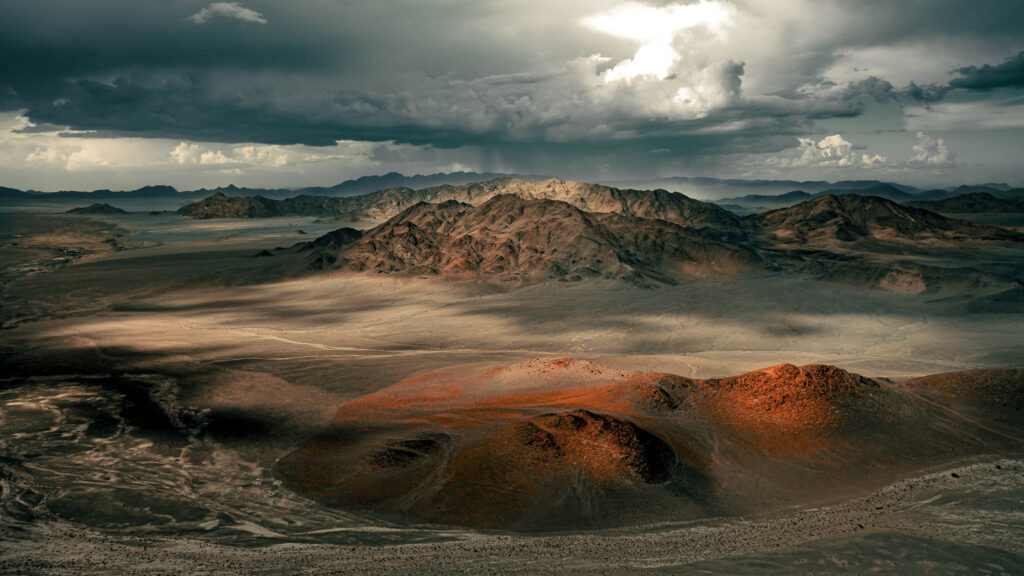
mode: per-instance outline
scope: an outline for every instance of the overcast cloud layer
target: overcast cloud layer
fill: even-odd
[[[327,184],[367,173],[464,169],[542,173],[592,180],[685,175],[760,178],[881,178],[933,186],[996,180],[1024,184],[1018,145],[1024,138],[1024,3],[1015,0],[913,2],[814,0],[662,2],[495,0],[260,1],[214,2],[135,0],[7,0],[0,4],[0,165],[6,185],[40,188],[127,187],[160,181],[186,187],[234,183],[269,186]]]

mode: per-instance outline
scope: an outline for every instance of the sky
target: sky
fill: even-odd
[[[278,187],[329,185],[366,174],[468,171],[510,172],[606,182],[681,176],[802,180],[881,179],[928,187],[988,182],[1024,183],[1024,3],[1019,0],[700,0],[696,2],[624,2],[617,0],[242,0],[233,3],[184,0],[3,0],[0,4],[0,185],[28,189],[129,189],[149,184],[169,184],[182,189],[228,185]]]

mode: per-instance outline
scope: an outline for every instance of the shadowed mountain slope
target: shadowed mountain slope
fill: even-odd
[[[942,213],[959,214],[1004,213],[1024,213],[1024,192],[1018,197],[1000,197],[988,192],[972,192],[940,200],[928,201],[908,202],[906,205]]]
[[[909,293],[944,290],[947,295],[968,290],[980,297],[1014,293],[1024,279],[1012,262],[1020,259],[1018,246],[1024,236],[1012,230],[970,223],[879,198],[854,195],[823,196],[792,207],[745,217],[740,230],[694,229],[664,220],[622,215],[614,212],[588,212],[563,201],[524,198],[511,194],[492,196],[486,187],[470,194],[474,200],[489,198],[475,205],[452,200],[435,204],[420,202],[370,230],[339,229],[312,242],[301,244],[298,250],[309,251],[308,268],[315,270],[339,269],[390,274],[435,275],[453,279],[492,279],[523,284],[553,279],[620,278],[643,284],[651,282],[673,283],[682,277],[781,270],[844,284]],[[983,270],[972,267],[984,257],[992,261]],[[957,256],[969,252],[967,260]]]
[[[67,214],[126,214],[126,211],[106,203],[95,203],[88,206],[72,208],[66,211]]]
[[[714,204],[695,200],[684,195],[663,190],[622,190],[600,185],[554,179],[536,182],[512,179],[503,179],[457,187],[441,187],[434,189],[438,199],[453,199],[473,204],[500,194],[512,194],[521,198],[563,201],[587,212],[606,212],[651,219],[659,219],[694,228],[732,229],[738,226],[740,218]]]
[[[526,200],[514,194],[494,196],[476,206],[451,200],[436,204],[418,203],[380,225],[357,236],[357,231],[331,233],[344,236],[343,241],[323,239],[301,247],[313,251],[310,262],[315,269],[340,268],[362,271],[440,275],[453,278],[485,276],[508,281],[541,281],[553,278],[574,279],[602,277],[669,282],[682,273],[696,275],[744,272],[758,268],[761,260],[752,250],[720,241],[718,232],[694,230],[666,221],[620,215],[616,213],[588,213],[568,203],[543,199]]]
[[[1023,240],[1024,236],[1007,230],[948,218],[927,210],[907,206],[879,197],[844,194],[839,196],[827,195],[789,207],[747,217],[746,221],[751,228],[778,241],[795,243],[848,242],[869,239],[889,241],[956,240]]]
[[[218,193],[180,209],[178,213],[195,218],[256,218],[278,216],[329,216],[348,220],[387,219],[420,202],[436,203],[451,200],[478,206],[496,196],[510,194],[528,200],[554,200],[566,202],[587,212],[610,212],[624,215],[665,220],[689,227],[735,230],[739,227],[739,217],[712,203],[698,201],[681,194],[657,190],[652,191],[622,190],[599,185],[553,179],[535,182],[512,178],[500,178],[491,181],[457,186],[440,186],[416,190],[408,188],[392,188],[359,196],[343,197],[300,196],[283,200],[273,200],[257,196],[247,197],[232,197]]]
[[[1023,234],[1006,228],[988,226],[950,218],[923,209],[905,206],[883,198],[857,195],[827,195],[786,208],[745,217],[751,239],[750,245],[757,247],[767,261],[790,272],[849,287],[863,287],[908,294],[928,293],[930,298],[1005,299],[1004,295],[1015,295],[1024,281],[1021,267]]]
[[[788,206],[814,198],[815,195],[799,190],[776,195],[752,194],[739,197],[734,197],[724,198],[716,202],[722,204],[739,205],[743,207],[753,209],[776,208]]]
[[[178,210],[179,214],[198,219],[243,218],[263,218],[287,216],[328,216],[337,214],[343,199],[327,197],[302,195],[282,200],[269,199],[262,196],[228,196],[219,191],[201,200],[187,204]]]
[[[724,198],[716,202],[721,205],[737,205],[747,210],[764,210],[788,207],[812,199],[830,195],[837,195],[875,196],[902,203],[920,199],[932,199],[920,197],[915,193],[908,192],[905,187],[901,187],[890,183],[875,183],[856,188],[828,189],[810,193],[800,190],[775,195],[769,194],[752,194],[743,196]]]

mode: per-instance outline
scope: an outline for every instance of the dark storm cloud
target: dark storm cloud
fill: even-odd
[[[900,98],[901,94],[889,81],[873,76],[864,80],[849,84],[846,93],[847,98],[857,97],[863,95],[871,97],[880,102],[889,102]]]
[[[1002,88],[1024,88],[1024,51],[998,65],[984,64],[980,66],[974,65],[950,71],[957,76],[944,84],[919,85],[913,81],[900,90],[891,83],[878,77],[870,77],[862,81],[849,84],[844,97],[850,99],[862,96],[868,96],[879,102],[913,103],[926,105],[940,101],[952,91],[958,89],[970,92],[985,92]]]
[[[44,11],[35,0],[12,0],[0,4],[0,107],[7,110],[26,109],[33,122],[59,122],[75,129],[122,134],[279,143],[329,144],[340,138],[390,139],[399,133],[405,141],[456,145],[450,134],[467,131],[410,118],[404,112],[418,93],[436,106],[451,81],[489,76],[496,71],[517,71],[531,56],[507,48],[519,41],[502,30],[489,30],[473,23],[485,9],[474,2],[445,2],[431,7],[419,2],[296,3],[284,11],[279,3],[245,2],[240,5],[261,14],[268,24],[255,26],[225,18],[212,18],[199,25],[188,19],[210,6],[205,2],[101,1],[53,0]],[[561,59],[580,55],[553,42],[541,50]],[[459,140],[484,138],[487,130],[473,130]],[[583,34],[573,22],[562,40]],[[490,8],[497,19],[514,8]],[[529,82],[526,76],[512,81],[520,86]]]
[[[66,83],[54,97],[29,108],[29,116],[39,122],[85,130],[96,129],[101,136],[154,136],[216,142],[258,142],[276,144],[332,145],[337,139],[390,141],[443,148],[498,146],[509,159],[545,156],[563,159],[576,153],[596,157],[607,151],[638,156],[653,148],[664,148],[683,156],[776,151],[792,144],[793,137],[806,130],[809,119],[857,115],[863,104],[839,98],[807,105],[789,100],[741,100],[739,96],[744,65],[727,61],[713,76],[735,103],[702,117],[681,119],[647,114],[634,100],[637,94],[612,95],[607,102],[594,103],[587,94],[586,81],[600,83],[586,67],[549,75],[515,75],[468,81],[449,81],[415,77],[393,93],[378,93],[354,90],[285,95],[238,77],[227,83],[203,73],[169,78],[142,75],[105,82],[82,80]],[[620,90],[643,90],[642,86]]]
[[[815,15],[814,8],[822,8],[822,17],[815,17],[814,28],[836,27],[837,36],[824,43],[823,48],[873,47],[906,45],[921,41],[934,41],[937,46],[962,41],[974,41],[1019,47],[1022,36],[1020,22],[1024,21],[1024,3],[1017,0],[926,0],[904,1],[882,0],[859,0],[852,2],[841,0],[821,0],[799,4],[801,9]],[[812,35],[814,30],[810,28],[799,32]],[[831,22],[830,18],[842,18]]]
[[[960,76],[950,81],[949,85],[954,88],[961,88],[971,90],[986,91],[998,88],[1015,88],[1024,87],[1024,52],[1020,52],[1015,56],[998,65],[969,66],[955,70]]]
[[[1015,0],[972,3],[942,0],[910,4],[869,0],[853,9],[837,0],[815,3],[815,9],[843,12],[849,18],[823,21],[796,2],[773,4],[739,0],[736,11],[754,11],[769,19],[796,7],[776,28],[794,30],[767,49],[743,30],[735,31],[726,44],[686,44],[701,41],[701,34],[680,36],[674,45],[684,56],[666,79],[609,85],[599,75],[636,54],[640,43],[587,29],[581,19],[621,4],[612,1],[551,3],[532,0],[414,2],[410,0],[283,3],[257,0],[235,2],[127,0],[51,0],[42,8],[37,0],[8,0],[0,4],[0,108],[25,109],[32,122],[92,131],[94,135],[160,137],[199,141],[329,145],[340,139],[400,142],[446,148],[473,146],[512,158],[549,156],[570,163],[574,156],[640,158],[653,148],[692,158],[781,150],[812,129],[816,119],[856,116],[864,111],[863,94],[884,102],[934,102],[952,88],[973,90],[1020,85],[1022,55],[1003,64],[963,67],[948,86],[911,83],[899,89],[887,78],[870,78],[841,89],[822,75],[844,49],[918,42],[947,36],[1004,46],[1020,38],[1024,4]],[[773,88],[756,94],[744,82],[753,74]]]
[[[37,124],[32,124],[20,129],[13,130],[13,134],[29,134],[52,133],[64,132],[65,128],[64,126],[45,123],[39,123]]]
[[[939,101],[943,98],[948,91],[948,86],[934,85],[930,85],[920,86],[914,82],[910,82],[906,88],[902,90],[902,95],[911,101],[926,104]]]
[[[27,77],[62,79],[93,75],[108,79],[124,71],[164,69],[261,71],[269,68],[284,71],[311,70],[372,86],[385,75],[418,72],[426,75],[469,78],[519,71],[531,60],[541,56],[559,61],[595,51],[601,44],[594,38],[583,50],[575,46],[585,34],[572,21],[556,42],[551,25],[531,26],[527,15],[510,3],[492,3],[461,0],[430,2],[407,0],[273,2],[269,0],[248,0],[235,4],[259,14],[268,24],[260,25],[225,17],[212,17],[199,26],[191,18],[211,6],[208,0],[157,1],[153,0],[49,0],[43,6],[36,0],[3,0],[0,7],[0,80],[12,83]],[[514,50],[520,43],[529,43],[531,50]],[[548,14],[558,14],[558,7],[549,7]]]
[[[53,89],[54,83],[84,77],[107,79],[129,70],[199,70],[222,69],[260,70],[265,68],[304,69],[322,68],[328,64],[328,55],[304,42],[298,33],[267,34],[262,26],[245,26],[238,22],[214,21],[204,26],[190,25],[185,19],[190,14],[189,3],[175,2],[47,1],[44,9],[38,1],[6,0],[0,7],[0,82],[29,97]],[[277,26],[287,28],[292,23],[284,22]]]
[[[872,76],[864,80],[849,84],[846,90],[845,97],[849,99],[856,98],[860,96],[868,96],[879,102],[885,103],[894,102],[904,104],[928,104],[940,101],[951,88],[947,85],[927,85],[921,86],[914,82],[910,82],[907,86],[901,89],[896,88],[891,82],[877,77]]]

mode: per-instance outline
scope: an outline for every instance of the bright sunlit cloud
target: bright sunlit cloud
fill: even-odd
[[[655,7],[633,2],[625,4],[609,12],[587,18],[583,23],[592,29],[615,36],[644,42],[631,59],[622,62],[606,72],[603,79],[607,82],[628,81],[639,76],[650,76],[663,79],[669,76],[674,65],[681,57],[674,44],[680,34],[700,28],[707,30],[712,36],[720,37],[735,15],[735,8],[730,4],[707,0],[694,4],[672,4],[662,7]]]
[[[890,161],[885,157],[877,154],[860,153],[855,145],[839,134],[834,134],[818,139],[807,137],[798,138],[799,145],[795,151],[795,156],[792,151],[788,151],[783,155],[776,156],[768,159],[768,164],[788,168],[827,167],[850,168],[882,168],[890,165]]]

